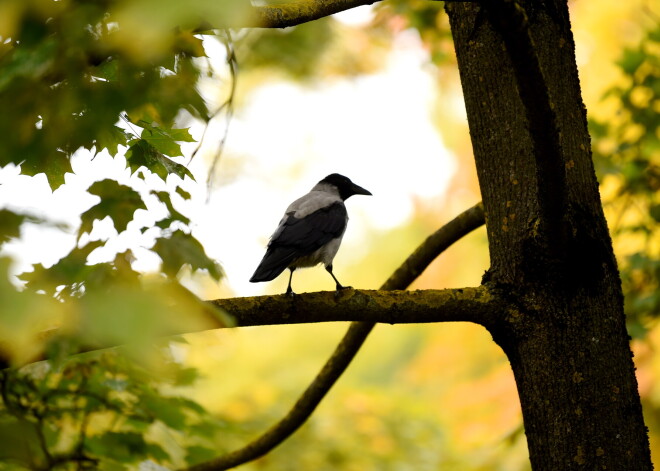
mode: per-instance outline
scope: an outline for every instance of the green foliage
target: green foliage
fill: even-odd
[[[195,119],[207,122],[212,115],[196,86],[206,59],[203,43],[195,31],[204,22],[219,25],[237,18],[250,3],[207,0],[176,1],[4,0],[0,7],[0,125],[5,131],[0,147],[0,167],[17,166],[23,176],[44,175],[52,192],[67,184],[67,174],[73,173],[72,156],[82,148],[94,155],[104,151],[126,163],[127,173],[143,178],[121,182],[108,178],[92,183],[86,191],[98,201],[81,214],[80,226],[74,230],[9,208],[0,209],[0,245],[20,237],[23,224],[57,227],[70,233],[73,248],[54,265],[37,264],[19,277],[24,286],[10,276],[12,261],[5,256],[0,258],[0,469],[130,469],[147,460],[169,466],[183,466],[187,455],[196,459],[209,449],[217,425],[199,405],[172,392],[173,388],[190,386],[197,378],[196,371],[181,367],[170,355],[171,334],[214,328],[226,318],[180,285],[176,277],[184,266],[207,272],[216,281],[223,273],[191,233],[190,220],[177,206],[192,195],[178,185],[195,177],[182,162],[181,143],[194,141],[188,129],[180,124]],[[109,250],[113,238],[140,229],[156,238],[149,248],[163,259],[160,273],[146,274],[134,270],[132,250],[124,250],[102,263],[90,263],[90,256],[97,250]],[[167,210],[167,216],[154,224],[141,222],[140,214],[154,209],[154,202]],[[110,219],[117,234],[95,236],[95,222]],[[121,349],[71,357],[72,352],[121,345]],[[49,360],[19,369],[24,364],[45,358]],[[148,188],[149,182],[163,180],[158,188]]]
[[[24,222],[39,223],[45,222],[40,218],[39,218],[25,214],[19,214],[7,209],[0,209],[0,248],[5,242],[20,237],[20,228]]]
[[[332,20],[327,17],[313,22],[282,30],[263,30],[251,31],[241,40],[237,44],[239,51],[241,68],[247,70],[255,68],[275,68],[281,70],[295,79],[300,79],[315,75],[317,71],[317,65],[333,39]]]
[[[0,452],[0,469],[25,469],[51,469],[57,467],[63,469],[130,469],[147,460],[166,466],[181,465],[179,456],[196,455],[208,442],[191,436],[187,431],[205,428],[214,433],[220,424],[197,404],[176,394],[165,394],[161,391],[164,377],[174,384],[181,369],[165,352],[150,351],[161,357],[161,367],[155,376],[154,370],[127,360],[115,351],[71,359],[57,367],[46,364],[37,364],[19,371],[6,370],[0,373],[1,408],[3,413],[0,417],[0,436],[3,440]],[[163,437],[170,437],[168,448],[163,446]]]
[[[140,137],[162,154],[173,156],[183,156],[181,149],[177,142],[195,142],[187,129],[169,129],[156,127],[145,122],[141,121],[136,123],[145,129]],[[193,178],[189,171],[188,172],[185,174]]]
[[[134,139],[129,142],[130,146],[126,153],[127,162],[133,174],[142,168],[148,169],[165,181],[170,174],[174,174],[182,178],[188,176],[194,180],[193,176],[186,168],[186,167],[175,162],[163,155],[149,140],[143,139]],[[180,147],[170,139],[168,143],[160,142],[160,146]]]
[[[204,252],[202,245],[189,234],[187,234],[180,230],[175,230],[170,237],[159,239],[154,247],[154,251],[160,256],[163,261],[163,272],[174,278],[185,264],[189,264],[193,270],[197,270],[201,269],[206,270],[216,279],[220,278],[221,272],[217,264],[208,258]]]
[[[628,252],[620,262],[629,326],[635,335],[643,335],[645,320],[660,316],[660,225],[660,112],[660,59],[657,53],[660,48],[660,26],[648,32],[637,47],[626,49],[617,64],[625,78],[623,85],[614,87],[606,93],[604,99],[611,100],[618,111],[616,119],[604,122],[594,121],[590,122],[591,133],[594,138],[594,156],[598,172],[605,178],[609,176],[619,179],[617,189],[605,203],[615,211],[617,216],[612,230],[615,240],[633,247],[632,251],[625,246],[623,250]]]
[[[46,173],[54,190],[63,183],[62,174],[72,171],[67,159],[79,148],[116,151],[117,146],[129,144],[130,134],[115,127],[122,112],[146,121],[159,123],[167,130],[182,107],[196,117],[205,118],[208,114],[205,104],[195,89],[198,72],[193,63],[194,57],[203,54],[200,41],[188,31],[160,33],[172,45],[171,49],[145,57],[138,57],[121,30],[112,25],[113,14],[122,15],[121,3],[113,10],[114,2],[79,2],[26,2],[17,8],[21,14],[10,31],[0,33],[4,39],[0,56],[0,69],[3,73],[0,82],[0,100],[4,110],[0,122],[3,129],[15,129],[4,138],[0,164],[18,163],[25,174]],[[177,136],[169,136],[172,147]]]
[[[345,77],[373,73],[382,69],[388,54],[392,33],[382,28],[364,28],[345,25],[331,17],[327,17],[293,27],[280,30],[276,29],[259,29],[243,31],[236,35],[235,51],[240,69],[241,83],[251,83],[250,76],[257,78],[256,83],[267,77],[272,80],[274,71],[284,78],[304,82],[336,76]]]
[[[127,227],[137,209],[146,209],[140,195],[129,187],[118,184],[115,180],[106,180],[95,182],[88,190],[88,192],[101,198],[100,202],[82,214],[81,217],[82,222],[78,234],[78,239],[84,233],[90,233],[92,229],[93,221],[97,220],[101,220],[107,217],[111,217],[118,233],[123,232]]]

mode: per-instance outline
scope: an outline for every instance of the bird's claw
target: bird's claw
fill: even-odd
[[[335,293],[334,292],[335,297],[339,297],[340,293],[345,290],[352,289],[353,289],[352,286],[347,286],[337,285]]]

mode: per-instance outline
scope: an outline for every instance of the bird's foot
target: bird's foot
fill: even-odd
[[[338,284],[337,284],[335,293],[334,294],[336,298],[339,297],[342,291],[350,289],[353,289],[352,286],[345,286]]]
[[[293,298],[298,295],[290,288],[284,293],[291,298]]]

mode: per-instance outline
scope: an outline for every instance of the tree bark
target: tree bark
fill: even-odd
[[[491,260],[485,279],[507,296],[515,308],[488,328],[509,358],[519,392],[532,469],[542,471],[595,469],[644,471],[652,469],[649,447],[625,324],[620,279],[600,201],[590,148],[585,109],[582,101],[566,1],[551,0],[547,2],[501,1],[484,4],[465,2],[447,2],[485,212]]]

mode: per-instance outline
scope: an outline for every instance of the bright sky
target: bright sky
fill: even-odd
[[[265,244],[289,203],[307,192],[318,180],[331,173],[342,173],[373,193],[373,197],[353,197],[346,203],[351,219],[344,241],[344,248],[365,246],[367,227],[383,230],[399,225],[411,217],[413,199],[442,199],[444,191],[455,170],[454,161],[430,120],[436,84],[425,68],[427,58],[416,33],[404,33],[397,41],[385,69],[377,74],[343,80],[335,79],[304,88],[284,82],[263,86],[252,93],[246,106],[238,110],[231,124],[226,149],[219,166],[219,181],[208,202],[204,183],[209,163],[198,157],[189,166],[199,183],[185,182],[183,187],[194,195],[192,201],[179,205],[192,220],[193,230],[210,255],[222,264],[227,274],[225,283],[237,296],[271,292],[266,284],[252,284],[247,281],[263,255]],[[72,161],[75,175],[67,175],[65,185],[51,194],[43,176],[35,178],[19,176],[15,167],[0,168],[0,205],[44,215],[50,220],[70,224],[70,232],[25,225],[21,240],[7,244],[5,251],[16,258],[14,273],[25,271],[34,263],[53,264],[74,246],[79,214],[97,202],[97,198],[83,192],[93,181],[110,177],[146,192],[146,185],[123,168],[123,159],[100,154],[92,162],[87,152],[79,152]],[[107,249],[93,252],[93,261],[111,259],[116,251],[131,248],[137,257],[135,267],[146,271],[157,267],[159,258],[143,248],[153,244],[152,232],[142,233],[130,224],[128,232],[113,238]],[[136,216],[146,225],[158,220],[164,214],[153,199],[149,213],[140,210]],[[110,221],[96,225],[91,238],[105,238],[114,233]],[[341,15],[347,23],[360,23],[368,17],[368,8]],[[209,143],[220,137],[225,123],[216,123],[206,135]],[[209,47],[209,54],[223,54],[220,48]],[[193,128],[193,135],[200,137],[202,128]],[[192,145],[184,148],[184,154],[191,155]],[[337,261],[345,257],[341,249]]]

